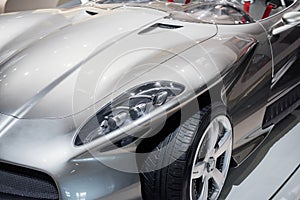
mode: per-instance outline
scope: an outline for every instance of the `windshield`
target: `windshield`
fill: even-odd
[[[243,7],[238,1],[234,0],[210,0],[192,1],[188,4],[182,3],[168,3],[163,1],[143,0],[93,0],[98,4],[128,4],[136,6],[147,7],[162,10],[166,12],[170,13],[169,18],[187,22],[202,23],[228,24],[243,24],[253,22],[249,15],[244,12],[242,8]]]
[[[94,2],[101,4],[111,4],[128,3],[147,3],[156,1],[158,0],[88,0]],[[235,0],[201,0],[192,0],[189,2],[194,3],[210,3],[227,2],[231,3],[241,6],[240,2],[239,2]],[[176,0],[173,2],[180,4],[185,4],[185,1],[183,0],[176,1]],[[167,0],[163,1],[159,1],[162,2],[167,2]]]
[[[175,11],[170,14],[170,18],[190,22],[196,22],[220,24],[243,24],[252,22],[251,18],[237,5],[229,2],[221,1],[223,2],[210,2],[198,3],[187,7],[183,12],[179,12]]]
[[[128,3],[148,3],[154,0],[91,0],[93,1],[100,4],[113,4]]]

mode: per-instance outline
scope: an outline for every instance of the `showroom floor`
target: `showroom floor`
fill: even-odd
[[[300,108],[292,113],[294,114],[288,116],[286,119],[276,126],[263,143],[242,165],[237,168],[230,170],[227,181],[224,188],[220,199],[233,200],[254,200],[252,199],[265,200],[269,199],[276,200],[300,200],[300,120]]]

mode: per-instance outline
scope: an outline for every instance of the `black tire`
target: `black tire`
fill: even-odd
[[[213,116],[211,116],[211,106],[203,108],[195,114],[190,117],[173,132],[157,145],[153,152],[148,155],[144,162],[142,169],[144,171],[141,175],[141,181],[143,200],[186,200],[191,199],[190,190],[191,172],[193,165],[196,152],[204,132],[209,125],[212,118],[223,113],[224,113],[224,107],[213,108]]]

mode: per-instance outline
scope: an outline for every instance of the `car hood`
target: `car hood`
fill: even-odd
[[[194,28],[191,24],[164,19],[168,13],[152,9],[131,7],[123,7],[111,10],[106,10],[83,6],[69,10],[44,10],[2,15],[0,21],[0,113],[20,118],[62,118],[73,115],[87,109],[107,96],[148,71],[194,45],[215,35],[217,31],[215,25],[198,25],[198,32],[193,33]]]

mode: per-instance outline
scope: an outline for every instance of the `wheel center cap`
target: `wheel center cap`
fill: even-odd
[[[211,157],[211,159],[210,157],[207,163],[207,170],[208,172],[212,172],[215,168],[216,164],[215,159]]]

